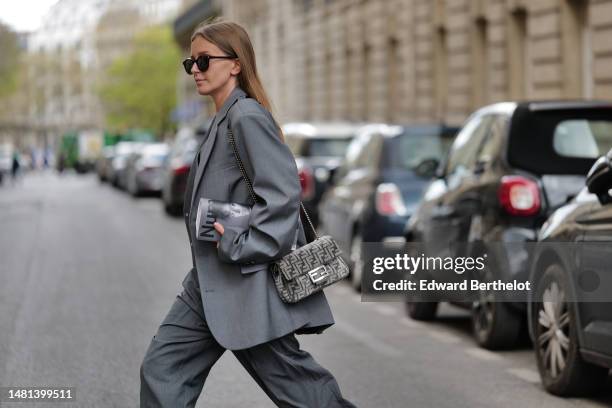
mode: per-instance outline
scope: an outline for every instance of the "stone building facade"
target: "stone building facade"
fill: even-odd
[[[344,119],[399,122],[444,122],[458,125],[476,108],[486,103],[512,99],[587,98],[612,98],[612,0],[226,0],[210,2],[219,13],[246,26],[254,42],[260,74],[271,97],[277,115],[282,121]]]

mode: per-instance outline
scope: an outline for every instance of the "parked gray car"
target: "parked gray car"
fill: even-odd
[[[158,194],[161,192],[163,181],[162,177],[163,167],[169,152],[169,146],[165,143],[155,143],[145,145],[131,154],[128,160],[125,173],[126,181],[126,189],[132,196],[137,197],[144,193],[153,193]]]

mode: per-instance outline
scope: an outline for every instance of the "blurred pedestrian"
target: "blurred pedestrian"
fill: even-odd
[[[66,158],[64,152],[60,152],[58,157],[57,168],[57,169],[60,174],[64,171]]]
[[[356,407],[342,396],[336,379],[307,352],[301,349],[295,334],[319,334],[335,323],[324,292],[318,292],[293,304],[284,303],[276,291],[272,275],[268,271],[268,262],[282,257],[290,251],[297,232],[298,246],[307,243],[298,215],[301,189],[294,157],[284,142],[281,130],[270,112],[270,104],[257,73],[254,51],[247,32],[234,22],[214,22],[198,26],[191,37],[191,57],[183,62],[186,72],[193,77],[198,93],[212,97],[217,112],[190,170],[184,208],[185,220],[191,246],[193,266],[182,282],[183,287],[150,343],[140,369],[141,382],[140,407],[194,407],[211,368],[226,350],[231,350],[242,365],[278,407]],[[196,240],[195,236],[197,205],[203,197],[232,202],[249,203],[249,194],[229,142],[228,132],[231,128],[255,193],[260,199],[251,208],[250,225],[242,228],[215,223],[215,229],[221,235],[217,242]]]
[[[11,173],[13,185],[17,182],[17,178],[19,174],[20,166],[20,159],[19,154],[17,150],[16,149],[13,153],[12,160]]]

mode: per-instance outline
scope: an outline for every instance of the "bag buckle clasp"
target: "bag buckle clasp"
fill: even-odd
[[[327,269],[326,270],[326,265],[322,265],[318,267],[309,271],[308,274],[312,282],[315,284],[329,276],[329,273]]]

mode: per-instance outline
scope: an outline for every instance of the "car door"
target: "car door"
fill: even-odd
[[[509,114],[492,114],[487,117],[489,126],[476,156],[476,160],[470,173],[470,181],[465,183],[467,187],[459,200],[463,200],[463,214],[466,219],[466,229],[460,233],[463,240],[469,243],[487,240],[487,233],[500,224],[498,212],[499,200],[497,194],[501,179],[505,171],[502,157],[507,137],[510,120]]]
[[[581,346],[586,349],[612,356],[612,272],[610,267],[612,260],[612,203],[600,200],[595,194],[589,194],[584,204],[586,210],[576,218],[576,236],[581,237],[579,266],[576,270],[568,271],[577,302],[582,337]],[[605,120],[582,118],[574,118],[561,121],[555,129],[553,144],[557,154],[567,157],[596,158],[602,155],[609,154],[612,143],[612,120],[605,118]]]
[[[477,154],[490,126],[490,116],[480,114],[471,118],[459,133],[450,150],[443,177],[439,186],[431,186],[424,196],[431,200],[428,232],[424,234],[428,252],[435,253],[439,256],[453,256],[451,249],[457,242],[466,242],[466,232],[469,227],[472,200],[477,199],[474,195],[474,167],[476,162]],[[436,196],[431,195],[431,188],[435,188],[439,191]]]
[[[570,271],[570,278],[575,291],[583,339],[581,347],[612,356],[612,274],[610,266],[612,261],[612,204],[601,205],[595,198],[589,212],[576,219],[577,226],[582,232],[582,241],[580,249],[580,269],[576,271]]]
[[[376,176],[376,170],[373,164],[376,155],[375,142],[381,136],[370,133],[362,133],[354,139],[348,149],[344,164],[338,170],[334,181],[334,185],[326,194],[321,209],[323,216],[325,232],[333,236],[341,246],[344,251],[348,253],[355,223],[364,208],[368,194],[372,187],[373,180]]]

